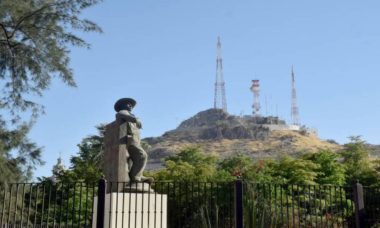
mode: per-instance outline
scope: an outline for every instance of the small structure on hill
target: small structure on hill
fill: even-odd
[[[54,182],[56,182],[59,175],[60,176],[66,169],[66,168],[60,155],[57,160],[57,163],[53,166],[52,171],[53,175],[49,178]]]

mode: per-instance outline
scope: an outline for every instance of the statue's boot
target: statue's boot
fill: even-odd
[[[148,177],[143,176],[139,177],[131,178],[132,180],[132,182],[137,182],[148,183],[150,184],[154,182],[154,178],[152,177]]]
[[[154,178],[153,177],[149,177],[141,176],[141,182],[148,183],[150,184],[154,182]]]

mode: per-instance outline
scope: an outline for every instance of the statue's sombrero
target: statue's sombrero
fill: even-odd
[[[136,101],[134,99],[130,98],[122,98],[120,99],[115,103],[114,108],[116,112],[118,112],[122,109],[120,108],[127,103],[130,103],[132,106],[133,108],[136,104]]]

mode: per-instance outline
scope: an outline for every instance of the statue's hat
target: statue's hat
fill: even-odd
[[[122,98],[120,99],[115,103],[114,108],[116,112],[118,112],[122,109],[120,108],[127,103],[130,103],[132,106],[133,108],[136,104],[136,101],[134,99],[130,98]]]

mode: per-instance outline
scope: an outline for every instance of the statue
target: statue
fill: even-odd
[[[136,116],[132,114],[132,109],[136,106],[136,101],[131,98],[121,98],[113,105],[116,112],[116,119],[105,126],[104,138],[103,169],[104,178],[100,181],[105,184],[105,189],[106,193],[104,201],[104,208],[99,204],[100,198],[94,200],[98,213],[93,214],[93,227],[97,227],[100,222],[104,222],[104,227],[127,227],[122,224],[136,224],[132,227],[167,227],[167,217],[168,199],[167,195],[155,192],[155,186],[151,184],[154,181],[152,177],[144,177],[143,172],[147,163],[147,154],[141,146],[140,133],[142,125]],[[103,219],[95,219],[100,210],[104,210],[104,215]],[[124,213],[124,211],[129,212],[129,215]]]
[[[122,98],[115,103],[114,108],[117,113],[115,118],[121,123],[127,123],[127,144],[126,148],[132,163],[131,167],[129,167],[129,174],[130,182],[153,182],[153,178],[143,176],[143,172],[145,168],[147,161],[147,154],[144,150],[141,145],[140,132],[142,125],[138,118],[134,116],[131,112],[136,105],[136,101],[131,98]],[[127,166],[129,161],[125,161]]]
[[[138,118],[131,113],[136,104],[135,100],[131,98],[122,98],[117,101],[114,106],[116,113],[116,120],[106,126],[104,141],[104,145],[103,172],[106,180],[111,183],[108,192],[134,191],[144,192],[151,191],[150,184],[154,178],[142,176],[147,162],[147,154],[141,146],[140,131],[142,125]],[[127,183],[126,187],[121,183]]]

